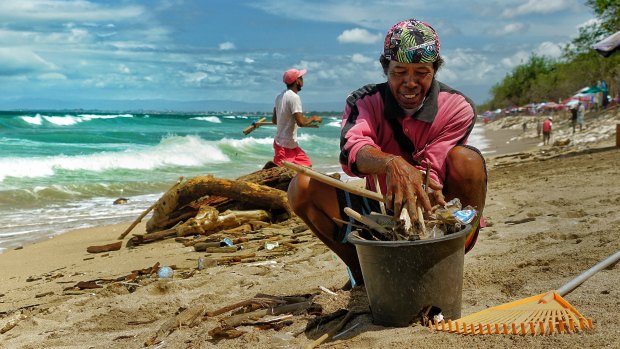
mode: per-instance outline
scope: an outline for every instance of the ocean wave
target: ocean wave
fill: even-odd
[[[21,116],[21,119],[27,123],[33,125],[41,125],[43,121],[43,120],[40,114],[36,114],[35,116]]]
[[[194,120],[205,121],[215,123],[222,123],[221,119],[219,117],[215,116],[207,116],[203,117],[194,117],[190,119]]]
[[[29,178],[51,176],[60,171],[84,171],[99,172],[119,169],[134,170],[151,170],[171,166],[181,166],[186,167],[203,166],[210,163],[222,163],[230,161],[229,157],[220,150],[217,142],[206,141],[197,136],[167,136],[154,146],[147,146],[133,145],[124,151],[110,152],[100,152],[88,155],[78,155],[74,156],[58,155],[43,157],[6,157],[0,159],[0,182],[4,181],[6,177]]]
[[[107,115],[103,114],[90,114],[68,115],[59,116],[57,115],[42,115],[37,113],[36,115],[32,116],[25,115],[18,117],[23,121],[31,125],[41,126],[45,123],[57,126],[71,126],[86,121],[105,119],[126,118],[130,118],[135,117],[131,114],[111,114]]]

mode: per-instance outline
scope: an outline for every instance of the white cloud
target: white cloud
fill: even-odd
[[[373,61],[374,60],[370,58],[361,54],[356,53],[352,55],[351,60],[354,63],[362,64],[364,63],[368,63]]]
[[[526,32],[529,26],[526,24],[518,22],[514,22],[512,23],[508,23],[498,28],[490,28],[489,33],[494,36],[504,36],[514,34],[522,34]]]
[[[37,54],[27,49],[21,48],[0,48],[0,75],[17,75],[30,72],[43,71],[48,71],[56,68],[53,64],[46,61]]]
[[[185,81],[190,84],[193,84],[198,85],[204,80],[208,77],[208,74],[204,72],[198,72],[188,73],[182,72],[181,74],[185,77]]]
[[[461,81],[466,81],[471,84],[475,84],[489,80],[489,75],[495,71],[494,65],[490,63],[486,55],[477,52],[471,49],[456,49],[444,54],[445,66],[439,70],[439,79],[449,84]]]
[[[382,34],[372,34],[365,29],[355,28],[350,30],[346,30],[338,36],[337,40],[342,43],[351,43],[372,44],[377,42],[382,39]]]
[[[76,1],[62,0],[31,0],[27,1],[19,0],[3,0],[0,4],[0,20],[4,22],[8,21],[23,20],[50,21],[75,21],[82,22],[87,21],[98,22],[106,20],[109,21],[118,21],[130,18],[139,18],[145,14],[144,9],[140,6],[122,6],[118,7],[104,6],[85,0]]]
[[[119,71],[124,74],[130,74],[131,72],[130,68],[124,64],[120,64],[118,68]]]
[[[502,16],[507,18],[511,18],[531,14],[548,14],[562,11],[570,8],[574,6],[574,1],[568,0],[529,0],[525,3],[520,5],[515,8],[507,8],[503,11]]]
[[[251,58],[247,57],[244,60],[245,63],[251,64],[255,62],[255,60]]]
[[[511,69],[519,65],[526,63],[531,55],[531,54],[532,53],[521,50],[520,50],[511,56],[502,58],[501,60],[501,64],[502,64],[504,68]]]
[[[51,73],[46,73],[38,75],[38,79],[41,80],[67,80],[67,78],[65,75],[58,73],[53,72]]]
[[[563,44],[560,44],[546,41],[546,42],[541,43],[534,52],[536,54],[542,56],[546,56],[552,58],[559,58],[562,54],[562,50]]]
[[[224,42],[219,44],[219,49],[222,50],[232,50],[236,48],[234,43],[230,42]]]

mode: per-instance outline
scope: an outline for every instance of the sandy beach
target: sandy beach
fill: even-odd
[[[620,321],[617,312],[620,307],[620,273],[617,265],[598,272],[564,298],[586,317],[593,319],[594,329],[586,332],[546,336],[516,335],[463,335],[432,331],[418,323],[401,329],[373,325],[364,286],[348,291],[338,290],[348,280],[345,265],[298,221],[293,220],[289,226],[273,231],[296,241],[279,250],[249,249],[227,254],[199,252],[172,239],[104,253],[88,253],[86,247],[114,243],[131,222],[74,231],[0,254],[0,348],[298,348],[306,346],[330,330],[338,321],[302,331],[317,314],[296,314],[274,326],[251,324],[237,325],[237,338],[214,338],[213,331],[231,314],[209,315],[205,313],[264,294],[281,297],[316,294],[312,301],[328,314],[344,309],[359,311],[341,330],[351,330],[322,344],[320,348],[409,348],[413,347],[496,348],[516,347],[539,348],[620,348]],[[495,153],[487,159],[489,174],[487,205],[484,213],[489,225],[482,230],[475,248],[465,256],[462,313],[467,315],[498,305],[556,289],[620,249],[620,148],[615,146],[615,133],[609,131],[602,138],[593,136],[620,123],[620,113],[612,113],[595,119],[584,132],[573,136],[565,132],[568,124],[558,119],[555,140],[570,138],[571,144],[563,146],[540,146],[533,127],[524,135],[519,122],[509,125],[496,121],[484,127]],[[173,278],[157,278],[155,265],[175,267]],[[224,263],[224,257],[251,253],[255,253],[251,261]],[[280,347],[277,339],[288,333],[297,334]],[[144,234],[146,218],[131,233]],[[197,270],[199,257],[204,260],[204,269]],[[133,273],[139,277],[126,278]]]

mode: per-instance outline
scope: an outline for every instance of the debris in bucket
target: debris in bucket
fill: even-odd
[[[362,215],[349,208],[344,212],[364,225],[366,229],[360,234],[360,237],[371,240],[392,241],[397,241],[402,240],[411,241],[438,238],[460,231],[466,225],[472,222],[477,215],[477,211],[469,205],[463,208],[459,199],[456,198],[446,203],[444,206],[437,205],[433,207],[429,216],[424,219],[423,229],[420,229],[420,225],[412,224],[409,226],[403,218],[395,219],[390,215],[385,215],[375,212],[366,215]]]

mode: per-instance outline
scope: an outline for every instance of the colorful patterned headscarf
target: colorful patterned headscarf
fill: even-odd
[[[439,58],[440,42],[438,36],[433,28],[426,23],[415,19],[409,19],[398,23],[388,30],[384,44],[384,55],[387,59],[397,61],[403,63],[430,63],[434,62]]]

